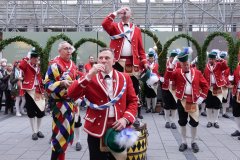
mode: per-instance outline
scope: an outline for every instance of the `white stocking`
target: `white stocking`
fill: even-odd
[[[164,109],[165,117],[166,122],[171,122],[170,117],[170,110],[168,110]]]
[[[180,126],[182,139],[182,143],[183,143],[187,144],[186,135],[186,126]]]
[[[196,138],[197,132],[197,127],[191,127],[191,137],[192,135],[191,143],[194,143]]]
[[[146,98],[147,104],[147,109],[151,109],[151,98]]]
[[[213,112],[212,114],[213,110],[213,109],[206,108],[207,118],[208,122],[212,122],[213,120]]]
[[[37,133],[36,128],[35,121],[37,120],[34,118],[29,118],[32,131],[32,133]]]
[[[221,109],[213,109],[213,120],[214,124],[216,122],[218,122],[218,118],[220,110]]]
[[[21,97],[17,96],[15,101],[16,113],[16,114],[20,114],[20,110],[19,106],[20,98]]]

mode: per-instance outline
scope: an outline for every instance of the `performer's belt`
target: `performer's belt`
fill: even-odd
[[[120,59],[128,59],[132,60],[133,58],[133,56],[120,56]]]
[[[192,99],[192,95],[190,94],[184,94],[183,98],[187,100],[185,101],[188,102],[192,103],[193,102]]]

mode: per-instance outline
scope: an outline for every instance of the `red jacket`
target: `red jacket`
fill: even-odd
[[[145,52],[143,47],[142,40],[141,32],[140,28],[139,28],[135,26],[134,28],[135,28],[133,32],[131,32],[131,41],[133,60],[133,65],[135,66],[139,66],[140,64],[141,63],[146,64],[147,62]],[[114,14],[110,14],[103,20],[102,25],[106,32],[111,36],[117,35],[123,32],[123,26],[122,22],[117,23],[115,22],[114,21],[115,16]],[[119,60],[121,55],[124,39],[125,38],[121,38],[119,39],[111,40],[110,44],[110,48],[114,49],[114,56],[117,61]],[[132,25],[134,24],[130,23],[130,27],[134,26]]]
[[[227,69],[228,69],[228,67],[226,61],[222,61],[220,62],[216,62],[213,69],[213,76],[214,76],[216,81],[216,85],[219,87],[221,87],[225,85],[226,85],[226,83],[223,77],[222,72]],[[209,85],[210,86],[211,86],[210,75],[211,75],[210,64],[208,63],[205,68],[204,72],[204,76],[206,79]]]
[[[209,86],[206,80],[203,76],[201,72],[199,70],[192,68],[189,70],[191,71],[192,91],[192,102],[195,103],[200,96],[206,99],[209,88]],[[183,72],[181,68],[177,68],[175,71],[171,72],[166,72],[169,77],[173,80],[173,88],[176,88],[176,97],[181,100],[183,99],[184,94],[186,86],[186,83],[188,83]]]
[[[29,61],[29,58],[25,57],[20,62],[19,67],[23,72],[24,75],[22,85],[22,89],[25,90],[31,90],[35,88],[33,87],[36,87],[36,92],[43,93],[44,93],[44,90],[42,77],[40,71],[40,67],[37,67],[37,71],[28,61]],[[39,86],[34,86],[35,79],[35,76],[37,76],[38,85]]]
[[[89,71],[92,67],[93,66],[89,63],[88,63],[84,65],[84,68],[87,74]]]
[[[238,85],[240,82],[240,66],[238,63],[238,65],[234,71],[233,76],[234,74],[234,78],[233,85],[234,85],[232,91],[233,96],[235,96],[237,91]]]
[[[131,123],[135,122],[135,118],[137,111],[137,106],[138,108],[137,102],[138,100],[134,90],[132,82],[130,76],[124,73],[119,72],[114,70],[113,73],[113,84],[114,96],[118,95],[122,88],[124,83],[123,75],[126,79],[127,86],[125,91],[121,98],[116,102],[114,106],[115,112],[115,116],[116,120],[123,117],[127,119]],[[95,104],[100,105],[104,104],[108,102],[108,94],[102,83],[103,78],[101,78],[100,74],[95,75],[90,81],[86,80],[84,76],[78,80],[74,81],[72,85],[68,89],[68,97],[76,99],[85,96],[89,101]],[[108,117],[108,113],[109,109],[101,110],[94,110],[88,107],[85,118],[84,130],[89,134],[96,137],[102,137],[107,129],[106,126]]]

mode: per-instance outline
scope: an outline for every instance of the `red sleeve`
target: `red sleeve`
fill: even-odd
[[[107,33],[111,36],[114,35],[114,24],[115,22],[114,21],[115,15],[112,13],[110,14],[106,17],[105,18],[102,23],[102,26]]]
[[[199,75],[199,82],[200,84],[199,85],[201,89],[201,94],[200,92],[201,96],[200,94],[201,97],[206,98],[208,93],[209,87],[209,86],[205,78],[204,78],[202,73],[198,70],[197,71]]]
[[[125,75],[127,83],[126,98],[126,109],[124,114],[123,117],[127,119],[130,123],[134,123],[137,112],[138,104],[138,99],[136,95],[134,90],[132,81],[130,77],[130,76],[127,75],[126,77]]]
[[[27,57],[26,57],[24,58],[20,61],[19,68],[24,72],[26,69],[28,65],[27,66],[29,58]]]
[[[140,57],[141,63],[146,64],[147,62],[145,51],[143,46],[141,32],[140,28],[136,27],[135,26],[135,30],[138,30],[138,53]]]
[[[81,77],[77,80],[73,80],[75,81],[70,85],[68,89],[67,94],[70,98],[77,99],[80,97],[84,96],[84,92],[86,87],[89,83],[89,82],[85,77]]]

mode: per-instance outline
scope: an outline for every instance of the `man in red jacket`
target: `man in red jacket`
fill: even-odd
[[[105,30],[110,36],[111,39],[110,44],[110,48],[114,49],[114,56],[117,62],[115,63],[114,68],[119,71],[127,73],[130,75],[133,82],[134,88],[137,95],[139,94],[139,83],[138,79],[139,79],[140,72],[139,68],[140,64],[146,68],[147,70],[148,66],[147,61],[145,53],[142,42],[141,29],[136,26],[132,23],[130,22],[131,14],[131,9],[128,7],[123,7],[118,10],[112,13],[111,13],[103,20],[102,25]],[[113,21],[118,15],[121,20],[121,22],[117,23]],[[141,110],[140,106],[138,109],[138,117],[142,119]]]
[[[88,107],[85,118],[84,130],[89,134],[87,139],[89,148],[90,156],[90,160],[94,160],[99,159],[103,160],[107,159],[107,156],[113,156],[107,152],[103,152],[103,138],[105,133],[107,129],[112,127],[116,130],[121,130],[130,125],[134,122],[137,110],[137,97],[134,93],[134,88],[130,76],[127,74],[119,72],[113,69],[112,66],[114,63],[114,58],[113,51],[107,48],[103,48],[98,55],[98,64],[94,64],[89,73],[75,81],[72,84],[68,89],[68,96],[74,99],[85,96],[84,100]]]
[[[39,138],[44,138],[44,137],[43,133],[39,130],[41,123],[42,118],[44,115],[45,104],[44,91],[42,79],[40,71],[40,68],[38,64],[39,60],[39,56],[37,52],[36,52],[34,48],[31,52],[29,52],[27,57],[23,58],[20,62],[19,67],[23,72],[24,76],[22,84],[22,89],[26,91],[25,97],[26,99],[26,104],[27,114],[30,120],[31,127],[33,132],[32,137],[33,140],[37,140]]]
[[[177,57],[179,59],[181,67],[172,72],[166,72],[170,78],[171,79],[172,79],[173,90],[175,90],[177,101],[177,106],[179,119],[178,122],[179,123],[182,137],[182,143],[179,148],[179,151],[183,152],[187,149],[186,132],[186,125],[188,121],[188,117],[190,118],[189,123],[191,127],[191,146],[194,153],[198,152],[199,148],[196,142],[195,141],[197,133],[197,127],[199,123],[199,110],[198,105],[200,105],[206,97],[208,92],[209,87],[206,80],[205,79],[200,71],[195,68],[191,68],[189,63],[188,61],[188,57],[189,51],[184,49],[184,51],[180,53]],[[171,65],[171,69],[175,66]]]
[[[92,67],[94,63],[95,63],[94,58],[91,54],[89,57],[89,62],[84,65],[85,72],[88,73],[89,71]]]
[[[177,108],[176,101],[174,97],[175,95],[172,91],[172,82],[168,76],[167,72],[172,72],[176,70],[176,68],[180,68],[180,63],[173,62],[174,56],[175,58],[178,54],[178,50],[172,50],[166,64],[166,69],[165,73],[164,78],[160,78],[160,80],[163,84],[162,85],[162,93],[164,104],[164,109],[166,124],[165,123],[165,128],[169,128],[176,129],[177,127],[174,122],[174,119],[176,114]],[[174,66],[171,66],[172,65]]]
[[[220,109],[222,105],[223,94],[222,89],[226,84],[226,83],[222,74],[224,70],[229,69],[225,60],[216,60],[219,50],[213,49],[208,55],[208,62],[204,70],[204,76],[206,79],[210,87],[207,97],[206,102],[207,120],[208,118],[207,128],[209,128],[213,126],[216,128],[219,128],[218,119]]]

